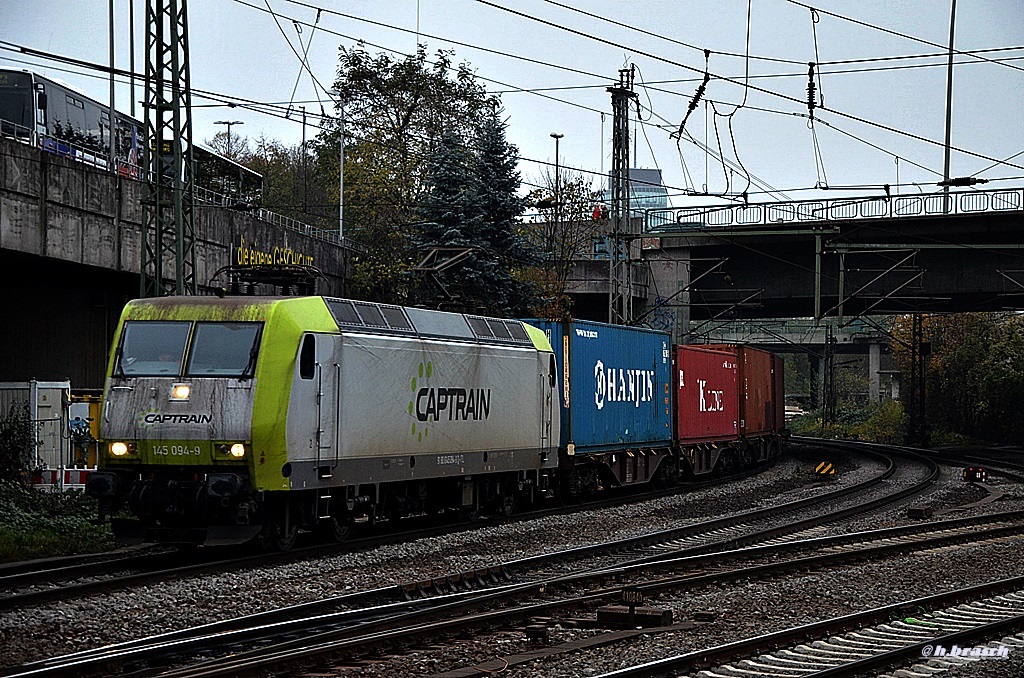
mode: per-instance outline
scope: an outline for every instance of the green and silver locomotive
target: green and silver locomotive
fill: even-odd
[[[109,360],[100,427],[102,442],[101,470],[90,475],[86,492],[100,500],[101,517],[109,516],[120,540],[174,543],[237,543],[260,537],[287,549],[299,529],[319,529],[343,539],[352,524],[451,509],[506,513],[546,492],[558,460],[559,424],[555,360],[545,334],[522,322],[324,297],[268,298],[173,297],[129,302],[123,311]]]

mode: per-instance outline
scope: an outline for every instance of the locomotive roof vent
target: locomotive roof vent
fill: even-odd
[[[415,308],[404,308],[399,306],[333,298],[324,298],[329,310],[340,329],[363,328],[367,331],[406,334],[461,340],[475,340],[487,343],[513,343],[530,344],[531,340],[522,322]]]
[[[379,330],[389,330],[407,333],[414,332],[414,328],[402,307],[358,301],[352,301],[340,299],[324,299],[340,330],[344,326],[364,327]]]

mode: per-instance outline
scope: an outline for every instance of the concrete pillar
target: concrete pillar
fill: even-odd
[[[676,316],[673,331],[673,341],[676,343],[690,343],[689,333],[691,328],[691,324],[690,291],[683,291],[689,283],[689,271],[688,267],[682,264],[678,264],[680,271],[680,278],[678,282],[678,286],[679,294],[677,298]]]
[[[880,374],[881,344],[877,342],[870,342],[869,347],[869,401],[873,404],[880,402],[880,391],[881,387]]]

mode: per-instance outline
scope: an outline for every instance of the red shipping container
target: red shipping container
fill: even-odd
[[[736,349],[678,345],[674,347],[674,366],[673,379],[675,383],[676,411],[676,436],[682,445],[737,439],[739,432],[738,426],[740,402],[738,386],[739,380]]]
[[[709,345],[705,347],[721,350],[735,351],[737,358],[740,388],[743,395],[740,399],[738,432],[742,436],[752,437],[774,432],[775,409],[775,389],[773,379],[773,365],[772,354],[752,347],[739,345]]]

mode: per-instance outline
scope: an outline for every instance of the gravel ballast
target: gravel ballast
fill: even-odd
[[[0,614],[0,666],[8,667],[38,659],[356,591],[461,571],[556,550],[640,534],[824,492],[874,476],[880,468],[874,461],[860,460],[847,464],[840,478],[830,483],[808,482],[813,461],[786,456],[773,469],[750,478],[674,496],[612,508],[487,526],[454,534],[311,561],[194,578]],[[739,633],[767,625],[788,626],[803,613],[817,619],[828,614],[830,595],[819,590],[842,591],[833,605],[849,611],[854,588],[843,588],[831,574],[826,582],[793,586],[788,579],[767,584],[763,607],[735,619],[738,601],[762,599],[753,589],[695,592],[669,604],[681,618],[693,609],[723,609],[733,611],[719,616],[719,621],[686,635],[692,642],[708,633],[708,643],[719,633]],[[529,649],[521,633],[510,631],[488,637],[492,642],[468,641],[450,647],[404,655],[396,666],[374,661],[349,670],[358,675],[423,675]],[[565,674],[560,663],[538,667],[510,667],[504,675],[591,675],[617,666],[615,657],[647,657],[641,640],[634,649],[609,648],[605,658],[600,648],[563,657]],[[956,473],[948,473],[928,500],[947,507],[981,499],[985,493],[965,488]],[[553,643],[594,635],[599,632],[567,628],[553,630]],[[984,513],[1024,504],[1024,496],[1007,494],[1007,499],[976,509]],[[1004,557],[978,570],[987,576],[1017,560]],[[905,509],[893,511],[883,522],[906,523]],[[874,517],[869,527],[842,526],[838,532],[887,526]],[[897,600],[909,597],[900,585],[891,592]],[[863,577],[839,578],[864,585]],[[668,647],[679,644],[681,638],[667,638]],[[651,634],[649,642],[660,644],[659,634]],[[873,586],[869,598],[883,593]],[[959,517],[968,511],[943,517]]]

